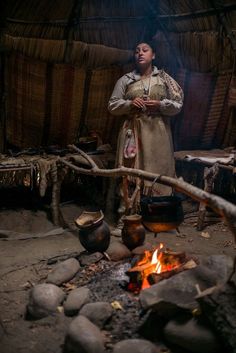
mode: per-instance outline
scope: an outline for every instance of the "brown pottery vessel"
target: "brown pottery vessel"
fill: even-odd
[[[143,244],[145,239],[145,229],[143,225],[142,224],[142,218],[141,216],[136,214],[137,215],[133,215],[125,216],[122,219],[124,223],[124,226],[122,230],[122,239],[124,244],[131,250]]]
[[[110,229],[108,225],[104,220],[104,216],[102,212],[103,211],[91,212],[84,211],[80,216],[75,222],[79,229],[79,238],[80,242],[85,249],[91,253],[96,252],[102,252],[106,251],[109,245],[110,241]]]

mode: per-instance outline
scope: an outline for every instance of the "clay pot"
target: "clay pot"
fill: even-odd
[[[94,212],[90,212],[84,211],[75,222],[79,229],[79,239],[83,247],[88,251],[92,253],[95,252],[102,252],[106,251],[110,243],[110,229],[108,225],[104,220],[104,216],[102,211]]]
[[[131,250],[143,244],[145,239],[145,229],[142,224],[142,217],[139,215],[131,215],[129,216],[124,216],[122,219],[124,223],[124,226],[122,230],[122,239],[124,244]]]

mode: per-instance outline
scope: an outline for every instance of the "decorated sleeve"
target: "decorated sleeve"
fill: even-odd
[[[167,97],[160,102],[160,110],[163,115],[167,115],[170,116],[178,114],[181,110],[182,109],[184,96],[182,88],[179,85],[173,78],[163,71],[162,73],[162,77],[166,86],[167,92]]]

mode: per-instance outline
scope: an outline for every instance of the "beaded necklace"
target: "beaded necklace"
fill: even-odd
[[[146,87],[144,84],[144,79],[141,78],[141,85],[143,90],[143,94],[142,98],[145,100],[148,100],[150,97],[149,98],[150,90],[151,77],[152,77],[150,74],[148,84]]]

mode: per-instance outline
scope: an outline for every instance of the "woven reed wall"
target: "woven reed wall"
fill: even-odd
[[[219,74],[192,72],[185,70],[179,70],[176,75],[176,79],[184,90],[185,96],[184,106],[180,114],[173,119],[173,133],[175,150],[207,149],[212,148],[221,147],[223,142],[224,136],[229,118],[229,109],[227,105],[227,97],[231,74],[229,73]]]
[[[104,143],[110,143],[115,146],[120,123],[110,116],[107,110],[107,104],[115,82],[124,72],[122,67],[115,67],[108,69],[87,70],[70,65],[64,64],[55,64],[53,65],[24,56],[20,54],[12,53],[7,60],[6,73],[7,113],[7,139],[9,143],[20,148],[36,147],[57,144],[61,146],[65,146],[70,143],[75,143],[77,140],[82,120],[88,130],[98,131]]]
[[[117,67],[116,69],[112,68],[108,69],[99,69],[92,71],[91,76],[90,84],[89,88],[87,109],[85,119],[85,123],[89,131],[90,130],[94,130],[99,133],[105,143],[110,143],[114,148],[116,147],[117,139],[122,120],[121,118],[112,116],[107,109],[107,105],[116,80],[120,77],[126,72],[130,71],[132,69],[129,67],[125,67],[121,68]]]
[[[6,105],[7,127],[6,135],[9,142],[19,147],[40,146],[42,142],[43,129],[43,125],[45,117],[44,110],[46,98],[45,94],[46,90],[46,63],[38,62],[26,58],[19,55],[10,55],[6,63],[6,92],[7,96]]]
[[[8,59],[6,67],[6,86],[7,100],[6,104],[7,116],[7,138],[8,142],[20,148],[34,147],[38,147],[43,145],[58,144],[63,146],[71,142],[74,142],[77,136],[81,112],[84,88],[85,72],[84,70],[74,68],[69,65],[52,65],[17,54],[11,54]]]
[[[125,72],[132,68],[115,66],[110,68],[87,70],[66,64],[49,64],[26,57],[19,54],[12,53],[7,62],[6,78],[7,94],[7,136],[8,142],[21,148],[32,147],[38,147],[44,145],[58,144],[62,146],[76,142],[82,122],[86,130],[96,131],[101,137],[104,143],[109,143],[115,147],[121,122],[119,118],[111,116],[107,110],[107,104],[116,80]],[[192,72],[185,70],[178,70],[175,77],[183,88],[185,93],[184,107],[179,116],[173,118],[173,133],[176,150],[187,149],[211,148],[221,146],[229,117],[229,112],[227,108],[227,95],[230,78],[230,73],[213,74]]]
[[[159,2],[147,1],[144,7],[142,1],[132,0],[102,1],[92,0],[85,2],[63,1],[57,0],[50,3],[44,1],[20,0],[13,9],[2,41],[13,52],[7,65],[6,79],[8,94],[7,101],[8,141],[21,147],[38,146],[42,144],[68,144],[76,141],[81,121],[85,121],[89,129],[99,131],[104,141],[114,145],[120,124],[119,119],[109,116],[107,109],[107,103],[116,80],[122,73],[122,67],[131,62],[132,56],[132,49],[138,41],[155,33],[157,53],[156,65],[160,68],[164,68],[176,78],[185,89],[185,105],[183,111],[173,124],[176,149],[191,148],[208,148],[221,146],[229,119],[229,112],[227,106],[227,92],[229,80],[229,72],[233,64],[233,53],[229,40],[222,32],[218,32],[219,24],[216,14],[198,17],[170,17],[173,15],[208,10],[209,4],[203,0],[179,0],[164,0]],[[236,21],[236,12],[225,13],[227,19],[234,29]],[[160,20],[154,17],[160,14]],[[224,4],[231,3],[225,0]]]

